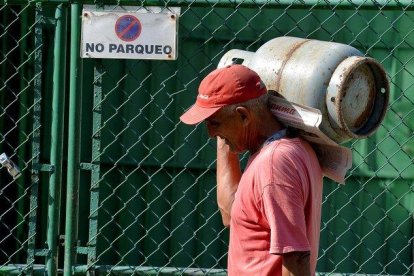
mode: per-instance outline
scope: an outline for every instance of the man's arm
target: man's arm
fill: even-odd
[[[227,227],[230,225],[230,219],[231,209],[234,199],[234,195],[237,189],[241,176],[240,162],[237,153],[231,152],[229,148],[225,143],[223,139],[217,137],[217,201],[222,217],[223,224]]]
[[[308,251],[304,252],[292,252],[285,254],[283,254],[283,263],[282,276],[298,276],[296,275],[305,276],[310,276],[310,253],[311,252]]]

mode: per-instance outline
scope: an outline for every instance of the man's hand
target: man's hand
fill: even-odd
[[[283,255],[283,262],[282,275],[285,276],[310,276],[310,253],[311,252],[308,251],[304,252],[292,252],[284,254]]]
[[[223,224],[227,227],[230,225],[230,219],[231,209],[234,199],[234,195],[237,189],[241,176],[240,162],[236,153],[230,152],[230,150],[223,139],[217,137],[217,201],[222,217]]]

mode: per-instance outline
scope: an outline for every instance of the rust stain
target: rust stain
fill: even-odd
[[[364,126],[373,110],[375,97],[376,87],[373,73],[369,67],[359,61],[344,70],[343,75],[346,76],[342,83],[344,84],[340,88],[340,103],[336,103],[336,111],[340,118],[341,126],[343,129],[353,135],[358,131],[358,129]],[[343,114],[342,101],[346,96],[351,84],[359,80],[365,80],[369,91],[357,91],[355,95],[353,101],[360,101],[359,97],[361,96],[366,97],[366,105],[362,108],[362,112],[359,114],[353,114],[358,116],[353,119],[348,116],[345,119],[346,114]]]
[[[367,91],[368,93],[367,105],[364,109],[362,113],[356,118],[353,124],[353,127],[358,128],[362,127],[367,121],[374,108],[374,101],[375,97],[376,85],[374,80],[374,76],[372,72],[369,67],[365,66],[363,67],[365,68],[360,68],[363,70],[361,70],[368,83],[369,91]]]
[[[353,133],[347,128],[345,120],[344,115],[342,111],[342,102],[345,94],[349,87],[351,78],[350,73],[354,69],[355,65],[350,65],[352,66],[346,67],[344,68],[341,75],[340,76],[340,80],[341,78],[340,84],[337,85],[338,91],[337,96],[335,96],[339,99],[335,102],[335,113],[337,114],[339,122],[339,126],[341,130],[345,132],[347,134],[353,136]]]
[[[312,41],[308,39],[300,42],[296,44],[292,45],[292,47],[285,57],[284,58],[283,62],[278,72],[276,72],[276,78],[275,85],[276,91],[279,91],[280,89],[280,82],[283,71],[285,66],[292,56],[295,51],[304,44],[310,41]]]

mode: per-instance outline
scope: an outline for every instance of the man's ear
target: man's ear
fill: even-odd
[[[237,108],[236,106],[236,111],[240,119],[245,123],[249,122],[251,120],[251,116],[250,112],[247,108],[242,106],[238,106]]]

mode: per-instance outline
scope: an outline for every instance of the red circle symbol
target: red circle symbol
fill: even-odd
[[[132,15],[124,15],[120,17],[119,17],[115,24],[115,32],[118,37],[122,40],[128,42],[130,42],[136,40],[139,36],[141,32],[142,28],[141,22],[134,16]]]

